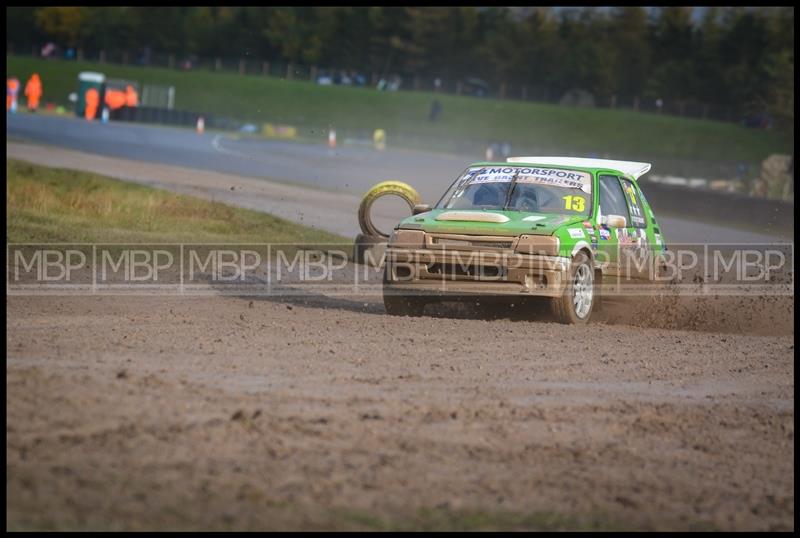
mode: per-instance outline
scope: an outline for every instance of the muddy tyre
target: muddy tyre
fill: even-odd
[[[566,324],[586,324],[591,317],[595,301],[595,291],[594,272],[591,261],[585,253],[579,252],[573,259],[570,267],[567,285],[561,297],[551,299],[551,312],[555,321]]]

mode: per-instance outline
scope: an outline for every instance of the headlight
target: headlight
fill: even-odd
[[[415,230],[395,229],[392,233],[389,240],[389,245],[395,248],[400,248],[413,249],[424,248],[424,239],[425,235],[423,231],[419,230]]]
[[[560,243],[558,238],[553,236],[533,235],[521,235],[519,239],[514,253],[525,254],[530,254],[556,256],[559,252]]]

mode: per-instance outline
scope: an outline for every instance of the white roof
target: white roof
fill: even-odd
[[[568,167],[605,168],[618,171],[624,174],[632,176],[637,179],[649,171],[651,167],[651,163],[588,158],[566,157],[545,157],[527,156],[525,157],[509,157],[506,162],[513,163],[524,163],[542,165],[563,166]]]
[[[87,81],[88,82],[103,83],[105,80],[105,75],[101,73],[95,72],[83,71],[85,72],[80,72],[78,76],[79,80]]]

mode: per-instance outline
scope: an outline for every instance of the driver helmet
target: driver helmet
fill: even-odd
[[[538,196],[535,190],[530,188],[519,189],[515,193],[515,198],[516,198],[514,206],[519,209],[525,208],[529,210],[535,210],[539,208]]]
[[[480,186],[476,192],[473,201],[474,205],[491,206],[496,206],[500,204],[500,193],[496,185],[486,184]]]

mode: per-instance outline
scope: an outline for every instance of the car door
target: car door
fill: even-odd
[[[619,177],[609,173],[599,173],[598,180],[599,199],[597,219],[598,229],[598,255],[597,260],[603,268],[603,274],[613,280],[625,276],[620,267],[620,263],[618,247],[618,229],[608,225],[607,221],[608,215],[616,215],[626,218],[626,223],[630,219],[624,193],[620,184]]]
[[[628,217],[627,226],[618,230],[619,261],[621,268],[620,272],[631,278],[640,279],[648,279],[650,274],[650,262],[652,255],[652,246],[653,238],[647,236],[647,218],[645,208],[638,187],[632,180],[623,177],[619,179],[625,197],[625,201],[628,208]]]

